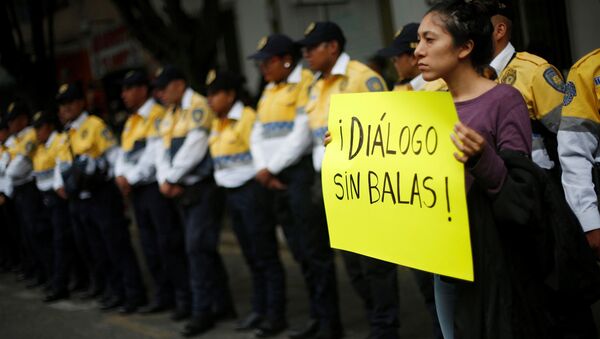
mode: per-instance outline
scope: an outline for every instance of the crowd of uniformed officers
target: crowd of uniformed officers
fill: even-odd
[[[251,275],[252,291],[250,313],[241,317],[235,330],[253,331],[256,337],[276,336],[288,327],[286,320],[286,276],[279,254],[277,227],[281,227],[289,248],[302,273],[310,300],[307,325],[289,333],[290,338],[341,338],[344,333],[340,316],[334,253],[330,248],[320,178],[331,94],[382,91],[388,89],[382,77],[344,52],[346,40],[340,26],[330,21],[310,24],[298,42],[278,33],[260,39],[256,52],[248,57],[256,63],[267,83],[255,108],[246,105],[242,76],[228,71],[210,71],[206,79],[206,97],[190,88],[187,76],[174,65],[164,65],[151,80],[144,71],[129,71],[122,80],[122,100],[130,113],[119,141],[101,118],[88,113],[82,88],[75,83],[63,84],[56,95],[57,113],[50,110],[31,113],[25,100],[15,100],[6,110],[0,125],[1,268],[17,272],[28,288],[44,287],[46,303],[66,299],[77,291],[82,299],[96,299],[102,310],[118,309],[121,314],[171,311],[173,321],[189,319],[181,334],[188,337],[209,331],[217,322],[237,318],[227,272],[218,248],[224,212],[228,217]],[[532,125],[531,159],[559,182],[561,174],[567,199],[594,251],[600,249],[600,219],[592,178],[599,137],[600,50],[596,50],[575,65],[565,85],[561,72],[540,57],[516,50],[510,42],[513,14],[509,1],[501,1],[490,11],[494,59],[480,72],[488,78],[516,88],[523,97]],[[370,330],[369,338],[397,338],[400,324],[396,265],[341,250],[347,275],[363,303]],[[419,61],[427,56],[420,44],[434,44],[431,31],[420,32],[418,23],[407,24],[398,32],[392,44],[377,53],[391,59],[400,79],[394,91],[453,91],[452,84],[439,79],[424,79]],[[447,321],[447,310],[436,310],[433,275],[414,270],[415,277],[431,315],[436,338],[455,336],[437,320]],[[141,276],[140,265],[132,247],[126,206],[131,205],[145,261],[156,293],[148,298]],[[593,320],[584,308],[576,308],[581,338],[594,338]],[[457,13],[473,11],[473,1],[449,1]],[[436,7],[440,16],[451,7]],[[468,20],[458,15],[451,20]],[[302,56],[309,68],[302,67]]]

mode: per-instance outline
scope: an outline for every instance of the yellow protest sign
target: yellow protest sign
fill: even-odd
[[[332,247],[419,269],[465,280],[474,281],[465,188],[464,166],[454,158],[455,147],[449,137],[458,118],[450,93],[434,92],[384,92],[380,93],[341,94],[332,96],[328,122],[332,141],[327,147],[322,168],[323,192]]]

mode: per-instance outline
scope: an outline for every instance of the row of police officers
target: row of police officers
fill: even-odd
[[[2,193],[3,239],[8,239],[2,259],[21,262],[23,277],[33,279],[31,286],[48,281],[46,302],[69,297],[69,279],[75,287],[89,286],[86,296],[99,298],[103,309],[119,308],[122,313],[140,312],[151,313],[173,308],[173,320],[190,319],[181,333],[188,337],[209,331],[219,321],[237,317],[225,267],[218,251],[222,214],[226,211],[252,277],[251,312],[239,320],[236,330],[253,330],[256,337],[273,337],[287,328],[285,273],[279,255],[276,228],[280,224],[291,252],[300,267],[309,298],[309,318],[305,326],[289,333],[291,338],[338,338],[343,337],[333,252],[330,248],[321,190],[320,173],[327,127],[329,100],[332,94],[383,91],[387,88],[381,76],[346,54],[344,32],[333,22],[310,23],[301,40],[295,42],[285,35],[275,34],[262,38],[252,56],[267,83],[255,110],[244,104],[243,78],[228,71],[210,71],[206,80],[207,98],[194,91],[181,71],[168,64],[157,73],[152,86],[144,72],[129,71],[122,81],[122,98],[130,113],[119,143],[102,120],[86,112],[82,90],[72,83],[61,86],[57,95],[58,116],[43,111],[35,114],[30,125],[26,104],[17,101],[9,107],[1,128],[0,189]],[[595,250],[600,249],[600,215],[592,183],[598,150],[600,114],[600,52],[593,52],[574,65],[566,85],[560,72],[541,57],[515,50],[510,40],[514,12],[509,1],[499,1],[493,12],[494,58],[484,73],[498,82],[514,86],[521,92],[529,110],[533,128],[533,160],[564,184],[566,197]],[[362,300],[370,328],[370,338],[398,338],[399,300],[395,265],[353,253],[341,252],[351,283]],[[416,22],[402,27],[391,44],[377,53],[392,60],[400,80],[393,90],[447,90],[443,81],[425,82],[421,76],[413,53],[418,43]],[[131,201],[145,260],[156,288],[149,306],[131,243],[123,199]],[[414,272],[439,338],[431,274]],[[572,316],[591,318],[590,312],[581,311]],[[313,73],[301,65],[302,56]]]

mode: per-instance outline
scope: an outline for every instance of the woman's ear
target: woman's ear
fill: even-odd
[[[463,44],[463,45],[459,47],[459,51],[458,56],[461,60],[468,58],[468,57],[472,52],[474,48],[474,44],[473,40],[468,40],[468,41]]]

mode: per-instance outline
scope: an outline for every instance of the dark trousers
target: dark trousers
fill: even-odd
[[[352,284],[364,303],[370,325],[370,334],[369,338],[398,338],[399,319],[398,315],[399,311],[399,301],[397,275],[397,267],[395,264],[375,259],[351,252],[342,251],[346,269]]]
[[[304,156],[298,164],[288,167],[277,176],[288,187],[283,191],[271,191],[270,198],[274,201],[267,204],[275,205],[278,211],[284,210],[282,224],[288,245],[295,259],[299,264],[308,289],[310,302],[310,317],[319,321],[319,327],[328,328],[334,331],[341,331],[341,326],[334,254],[330,246],[329,237],[322,206],[322,198],[316,200],[312,193],[315,184],[320,185],[320,180],[316,183],[310,156]]]
[[[280,260],[274,222],[269,216],[266,196],[267,190],[259,185],[256,181],[251,180],[239,187],[226,189],[227,209],[231,219],[233,229],[236,235],[246,262],[250,269],[253,287],[252,304],[253,311],[274,320],[285,318],[285,276],[284,269]]]
[[[173,201],[166,198],[161,194],[157,183],[135,186],[132,191],[132,201],[136,219],[139,230],[141,243],[148,267],[156,286],[155,303],[169,305],[175,302],[179,309],[190,309],[190,293],[187,260],[185,252],[183,230],[176,207]]]
[[[131,303],[138,303],[146,299],[145,293],[137,260],[131,244],[127,221],[124,214],[124,205],[120,194],[114,182],[107,182],[106,184],[98,188],[92,193],[92,198],[80,200],[79,208],[80,218],[85,228],[86,237],[91,248],[92,256],[97,267],[108,279],[108,285],[115,296]]]
[[[218,246],[220,235],[220,219],[223,206],[223,195],[211,178],[190,186],[186,186],[183,194],[177,200],[178,207],[184,224],[185,232],[186,250],[188,258],[190,279],[190,285],[192,296],[192,316],[199,316],[204,315],[209,316],[214,313],[218,313],[233,308],[233,304],[228,284],[228,276],[222,259],[218,251]]]
[[[15,208],[13,200],[7,197],[3,197],[5,198],[4,204],[0,206],[0,235],[1,241],[0,246],[1,258],[4,269],[15,268],[20,262],[20,252],[21,250],[20,245],[21,243],[19,233],[20,226],[18,222]]]
[[[23,246],[22,257],[25,259],[24,264],[24,269],[27,274],[31,273],[40,280],[44,280],[49,279],[52,275],[52,228],[49,219],[45,213],[41,194],[33,182],[14,187],[15,207],[20,220],[21,230],[21,237]]]
[[[52,280],[52,287],[55,292],[65,292],[68,290],[69,280],[74,267],[74,260],[76,252],[69,212],[68,202],[60,197],[53,191],[43,192],[43,197],[44,205],[49,216],[52,225],[53,241],[54,274]]]
[[[443,336],[441,330],[436,308],[433,281],[433,274],[428,272],[413,269],[412,271],[416,282],[423,297],[428,311],[432,320],[434,338],[439,339],[443,339]]]
[[[94,246],[94,243],[101,239],[99,231],[96,225],[87,223],[86,219],[88,214],[84,209],[88,203],[76,198],[70,198],[68,203],[72,232],[76,248],[75,262],[77,267],[83,263],[88,273],[88,279],[80,277],[84,284],[87,279],[91,284],[91,290],[102,291],[106,289],[106,280],[108,260],[108,256],[105,249],[101,246]],[[100,253],[95,252],[99,249],[101,249]]]

